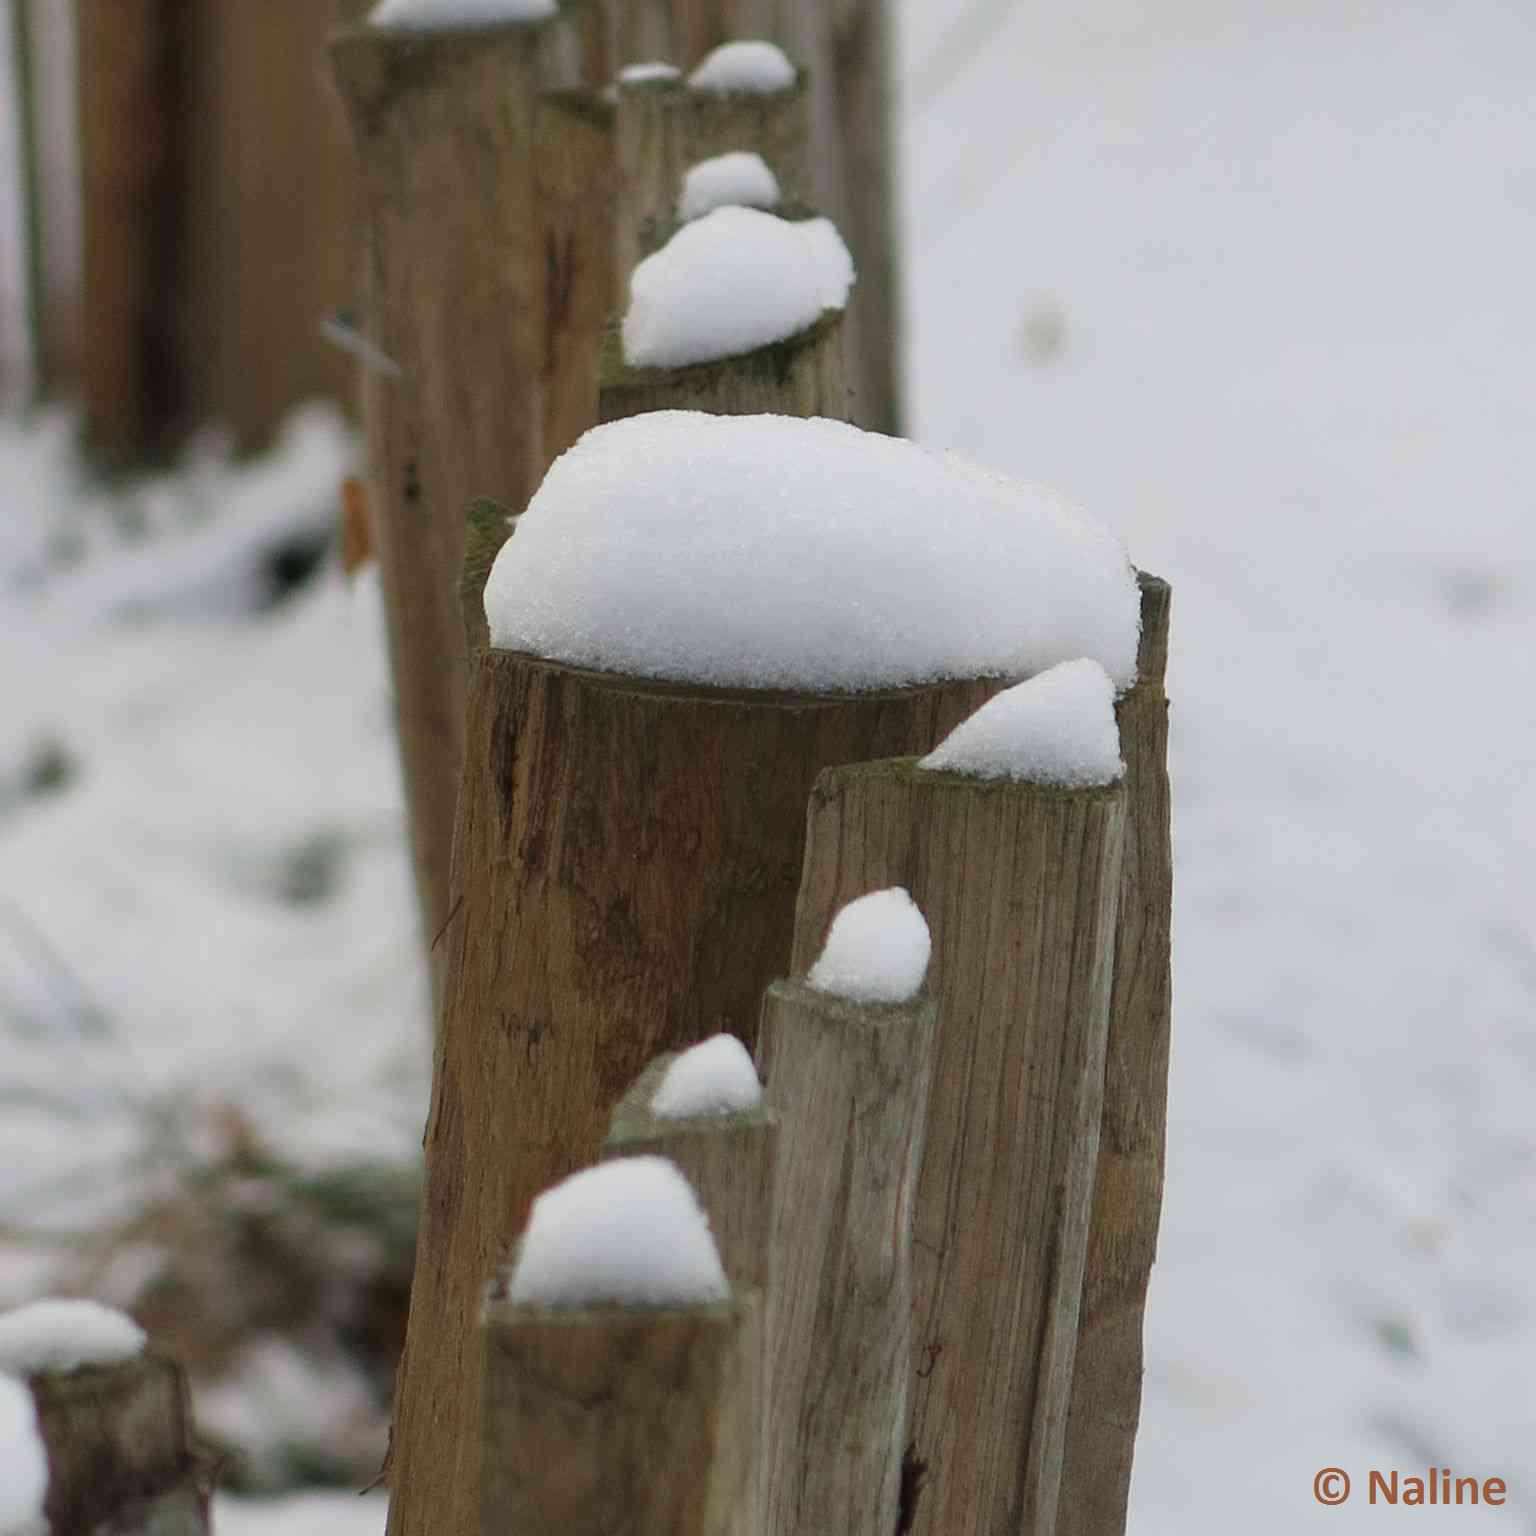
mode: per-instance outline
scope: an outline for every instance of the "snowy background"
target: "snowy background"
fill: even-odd
[[[1122,532],[1136,561],[1174,583],[1175,1015],[1167,1207],[1148,1321],[1146,1404],[1131,1523],[1134,1533],[1356,1529],[1404,1517],[1389,1510],[1319,1511],[1310,1484],[1319,1466],[1446,1467],[1510,1482],[1508,1508],[1436,1512],[1436,1530],[1536,1533],[1536,715],[1529,678],[1536,649],[1536,113],[1536,10],[1515,0],[1088,0],[1077,6],[909,3],[904,47],[913,398],[919,436],[1064,491]],[[243,1128],[317,1171],[360,1156],[403,1163],[417,1150],[428,1066],[376,597],[330,568],[280,602],[288,578],[329,529],[350,444],[332,416],[296,418],[279,456],[235,469],[208,443],[179,475],[109,497],[80,481],[65,417],[0,424],[0,1302],[49,1285],[70,1242]],[[356,1406],[358,1384],[277,1344],[241,1360],[204,1410],[244,1437],[291,1438]],[[282,1530],[379,1529],[378,1501],[312,1495],[282,1508]],[[228,1505],[225,1532],[272,1530],[273,1510]]]

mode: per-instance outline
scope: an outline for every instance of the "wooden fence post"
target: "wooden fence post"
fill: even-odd
[[[900,270],[896,245],[895,115],[893,109],[889,0],[604,0],[615,36],[625,38],[615,59],[617,66],[659,58],[692,68],[709,49],[732,39],[761,38],[773,41],[803,65],[810,98],[810,134],[816,149],[805,200],[828,213],[845,233],[861,278],[850,311],[850,371],[860,424],[889,434],[902,431]],[[758,149],[773,164],[771,155],[756,144],[721,146]]]
[[[758,1055],[782,1129],[771,1248],[766,1347],[768,1386],[762,1477],[766,1493],[764,1536],[890,1536],[899,1529],[912,1334],[911,1205],[923,1144],[936,1030],[936,1005],[926,994],[907,1004],[870,1005],[832,997],[797,981],[774,983],[765,996]]]
[[[650,1107],[656,1091],[678,1053],[666,1052],[647,1066],[613,1111],[601,1155],[606,1159],[653,1153],[673,1161],[693,1187],[710,1222],[727,1276],[738,1298],[766,1289],[773,1182],[779,1139],[777,1116],[763,1107],[682,1118],[657,1116]]]
[[[604,423],[659,410],[706,410],[715,414],[740,415],[767,413],[807,417],[822,416],[849,421],[852,413],[852,398],[846,375],[844,351],[844,313],[834,310],[791,338],[744,354],[678,368],[636,368],[624,364],[619,333],[611,330],[604,346],[599,416]]]
[[[369,212],[369,338],[396,369],[367,368],[362,376],[373,511],[386,600],[400,737],[424,932],[437,935],[449,913],[454,804],[462,765],[466,658],[459,604],[464,508],[474,496],[493,496],[520,512],[552,459],[596,420],[598,351],[612,300],[612,144],[606,109],[593,98],[545,89],[570,77],[571,25],[563,14],[549,23],[423,34],[355,27],[332,38],[332,62],[359,151]]]
[[[739,1414],[747,1405],[741,1386],[740,1310],[733,1301],[663,1310],[615,1306],[566,1311],[491,1299],[485,1308],[483,1482],[478,1530],[483,1536],[523,1533],[556,1536],[753,1536],[748,1475],[753,1441]]]
[[[185,424],[188,405],[176,295],[185,275],[185,248],[179,237],[187,190],[185,156],[189,147],[178,123],[187,93],[188,34],[193,12],[162,0],[80,0],[78,18],[80,136],[83,186],[83,262],[82,387],[88,439],[94,451],[113,465],[134,465],[166,453]]]
[[[1141,1404],[1144,1314],[1148,1282],[1155,1255],[1162,1202],[1171,1003],[1170,940],[1172,877],[1165,679],[1171,590],[1158,578],[1143,574],[1138,680],[1117,705],[1123,757],[1126,763],[1127,821],[1106,1063],[1103,1115],[1058,1522],[1060,1536],[1121,1536],[1125,1528],[1134,1445]]]
[[[394,1435],[392,1531],[457,1536],[470,1529],[464,1503],[479,1446],[476,1349],[480,1289],[506,1230],[515,1229],[537,1191],[598,1153],[605,1114],[652,1057],[728,1029],[752,1046],[763,988],[785,969],[800,871],[805,801],[818,772],[829,764],[929,748],[1001,686],[995,681],[961,681],[867,694],[807,695],[662,683],[589,671],[491,647],[475,660],[457,846],[463,897],[447,930],[448,976],[426,1141],[426,1192]]]
[[[1124,816],[1122,787],[1066,790],[925,771],[909,759],[828,769],[811,796],[804,874],[795,930],[794,970],[802,973],[816,957],[832,916],[849,898],[882,886],[903,885],[930,921],[940,1024],[913,1236],[915,1302],[912,1371],[912,1448],[904,1529],[936,1536],[982,1536],[1001,1531],[1048,1536],[1054,1525],[1099,1130]]]
[[[677,223],[679,199],[687,171],[700,162],[731,151],[753,150],[762,156],[778,180],[786,206],[807,206],[811,200],[808,98],[803,77],[793,88],[775,93],[720,95],[690,90],[681,80],[648,79],[618,84],[615,135],[620,177],[620,207],[615,226],[616,269],[622,280],[642,258],[656,249]]]
[[[151,1353],[124,1362],[29,1377],[50,1474],[44,1513],[55,1536],[77,1536],[108,1529],[123,1536],[208,1536],[208,1503],[213,1484],[212,1469],[195,1448],[184,1375],[177,1365]]]
[[[756,1454],[764,1405],[765,1305],[769,1274],[773,1187],[779,1144],[777,1117],[761,1105],[731,1112],[678,1118],[654,1114],[651,1106],[655,1093],[679,1053],[668,1052],[652,1061],[615,1108],[601,1153],[604,1160],[650,1154],[666,1157],[679,1168],[696,1193],[713,1232],[740,1315],[740,1430],[750,1446],[747,1501],[755,1517],[761,1506],[761,1458]]]

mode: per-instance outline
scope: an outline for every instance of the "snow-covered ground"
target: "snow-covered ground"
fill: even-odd
[[[276,457],[237,469],[210,453],[175,477],[111,498],[81,482],[73,471],[67,418],[0,424],[0,697],[0,1039],[0,1227],[88,1227],[164,1171],[159,1159],[197,1137],[198,1108],[237,1103],[261,1136],[305,1164],[349,1153],[410,1157],[418,1146],[425,1048],[414,927],[376,596],[329,569],[286,604],[265,612],[272,567],[329,534],[352,441],[329,410],[297,415]]]
[[[1132,1532],[1355,1530],[1401,1512],[1317,1509],[1310,1488],[1320,1466],[1454,1469],[1509,1480],[1508,1508],[1434,1512],[1436,1530],[1536,1531],[1536,860],[1536,716],[1528,677],[1536,644],[1536,304],[1535,9],[1506,0],[1089,0],[1072,7],[907,1],[908,229],[915,417],[924,440],[1060,489],[1123,533],[1137,561],[1174,582],[1175,1026],[1167,1208],[1149,1318],[1147,1390]],[[376,607],[332,570],[287,604],[263,612],[266,547],[329,522],[349,448],[333,424],[305,417],[281,458],[236,470],[207,454],[176,479],[112,501],[73,481],[63,420],[0,433],[0,1303],[32,1294],[50,1254],[19,1229],[85,1227],[197,1145],[196,1107],[237,1102],[260,1130],[305,1160],[414,1153],[425,1099],[423,1008]],[[223,1531],[379,1529],[380,1502],[313,1496],[277,1509],[221,1504]],[[85,558],[61,571],[49,549],[59,538]]]
[[[1145,1409],[1132,1531],[1353,1529],[1402,1511],[1319,1511],[1310,1488],[1319,1467],[1445,1467],[1510,1481],[1509,1508],[1436,1512],[1437,1530],[1536,1531],[1536,706],[1536,393],[1532,387],[1536,253],[1536,8],[1490,0],[1184,0],[932,8],[912,1],[906,53],[914,93],[908,216],[917,426],[924,439],[1051,483],[1122,530],[1137,561],[1173,581],[1175,638],[1171,667],[1177,870],[1174,1035],[1167,1206],[1150,1307]]]

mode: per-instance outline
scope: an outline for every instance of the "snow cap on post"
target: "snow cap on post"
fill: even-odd
[[[911,443],[826,419],[655,411],[593,428],[553,465],[492,570],[484,595],[491,645],[604,672],[719,686],[851,694],[960,678],[1029,676],[1073,657],[1092,656],[1122,688],[1135,680],[1140,604],[1135,574],[1117,537],[1044,490],[1007,481]]]
[[[678,1307],[728,1300],[729,1288],[706,1217],[691,1186],[671,1161],[653,1155],[617,1160],[579,1171],[536,1198],[508,1277],[506,1296],[512,1304],[574,1309],[597,1306]]]
[[[381,0],[368,15],[368,24],[377,28],[419,32],[488,27],[549,19],[558,13],[558,0]]]
[[[0,1374],[0,1536],[29,1536],[32,1532],[45,1530],[44,1507],[49,1479],[47,1452],[42,1439],[33,1395],[24,1382],[9,1374]]]
[[[758,1108],[762,1102],[762,1087],[750,1054],[737,1038],[723,1032],[679,1054],[668,1066],[650,1102],[650,1113],[661,1119],[678,1119],[730,1115]]]
[[[899,1004],[911,1001],[923,987],[931,954],[931,936],[926,920],[905,888],[893,887],[852,900],[835,915],[820,956],[805,978],[814,990],[864,1004]]]
[[[750,151],[730,151],[699,162],[686,171],[678,205],[678,217],[685,222],[694,221],[721,207],[733,206],[772,210],[781,203],[781,190],[777,177],[760,154]]]
[[[123,1312],[86,1299],[45,1299],[0,1314],[0,1371],[22,1376],[69,1372],[84,1366],[115,1364],[141,1355],[146,1341],[145,1331]]]
[[[645,61],[626,66],[619,71],[617,82],[620,87],[630,87],[652,84],[665,84],[678,81],[681,77],[681,71],[678,66],[664,61]]]
[[[723,205],[682,226],[662,249],[640,262],[631,275],[629,304],[622,323],[623,358],[631,367],[672,368],[745,354],[797,335],[815,324],[826,310],[844,310],[854,278],[852,259],[834,226],[824,219],[790,222],[756,208]]]
[[[1001,779],[1074,789],[1102,786],[1117,782],[1125,772],[1114,705],[1115,687],[1102,666],[1094,660],[1081,659],[1060,664],[995,696],[956,729],[918,765],[922,768],[986,779]]]
[[[774,94],[791,89],[798,78],[796,68],[782,50],[770,42],[755,40],[741,40],[721,45],[708,54],[688,78],[688,85],[692,90],[716,94]]]

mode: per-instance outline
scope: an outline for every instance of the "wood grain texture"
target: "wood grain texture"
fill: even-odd
[[[754,1536],[748,1478],[752,1441],[740,1414],[749,1404],[741,1386],[740,1310],[732,1303],[673,1310],[599,1309],[566,1312],[490,1301],[485,1309],[483,1471],[478,1530],[482,1536],[617,1536]]]
[[[454,805],[462,762],[466,647],[459,600],[465,506],[485,495],[521,511],[552,459],[597,419],[597,349],[612,300],[612,152],[607,109],[593,98],[553,88],[580,67],[568,17],[552,23],[460,32],[402,34],[357,28],[334,35],[331,62],[358,150],[368,207],[368,336],[402,372],[364,371],[362,392],[404,775],[424,933],[437,935],[449,912]],[[434,956],[434,982],[441,991],[441,959]]]
[[[672,369],[626,367],[617,335],[611,332],[605,344],[599,410],[600,421],[609,422],[658,410],[698,410],[723,415],[767,413],[803,417],[821,416],[850,420],[852,398],[846,374],[843,312],[827,311],[815,325],[786,340],[738,356]]]
[[[936,1036],[936,1006],[926,994],[907,1006],[868,1006],[828,997],[799,982],[776,982],[765,995],[758,1056],[782,1130],[771,1247],[765,1350],[768,1380],[762,1478],[766,1494],[763,1536],[890,1536],[897,1531],[908,1420],[913,1311],[911,1248],[913,1204],[923,1146]]]
[[[1062,1536],[1121,1536],[1125,1529],[1134,1446],[1141,1407],[1144,1311],[1151,1268],[1155,1259],[1163,1190],[1171,1001],[1172,866],[1165,679],[1171,593],[1165,581],[1142,575],[1142,629],[1137,682],[1118,703],[1122,751],[1127,767],[1127,825],[1106,1062],[1103,1117],[1058,1524]]]
[[[786,969],[800,872],[806,796],[822,767],[903,751],[925,751],[1002,685],[999,681],[949,683],[879,694],[808,696],[648,683],[492,649],[477,658],[468,711],[468,749],[457,823],[463,896],[444,939],[450,962],[426,1140],[426,1190],[395,1431],[396,1494],[390,1532],[457,1536],[472,1529],[478,1453],[478,1313],[481,1288],[535,1194],[598,1154],[608,1112],[651,1058],[728,1029],[753,1046],[763,988]]]
[[[206,1496],[212,1482],[210,1471],[195,1449],[184,1374],[172,1361],[150,1354],[118,1364],[30,1378],[51,1475],[44,1510],[53,1536],[84,1536],[104,1529],[130,1536],[156,1529],[166,1536],[203,1536],[207,1529]]]
[[[793,962],[797,974],[814,962],[834,913],[850,899],[883,886],[904,885],[927,917],[934,941],[933,982],[940,1022],[913,1238],[915,1307],[911,1388],[914,1467],[924,1468],[908,1528],[925,1536],[1048,1536],[1054,1525],[1099,1132],[1124,817],[1121,787],[1073,792],[924,772],[907,760],[830,769],[812,793]]]

